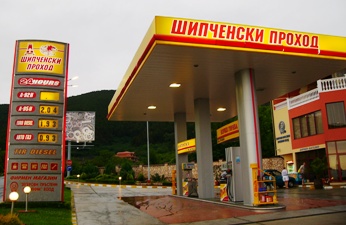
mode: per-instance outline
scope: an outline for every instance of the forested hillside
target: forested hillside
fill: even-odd
[[[147,164],[147,133],[146,122],[108,121],[106,117],[108,112],[108,105],[115,92],[114,90],[104,90],[87,93],[77,96],[69,97],[67,103],[67,111],[96,111],[96,122],[95,141],[92,143],[87,143],[87,146],[75,146],[78,144],[73,142],[72,154],[72,158],[85,162],[96,158],[103,154],[107,155],[121,151],[134,151],[139,158],[139,163]],[[150,164],[175,163],[174,132],[174,124],[171,122],[149,122],[150,151]],[[271,119],[270,106],[261,106],[258,111],[260,116],[261,134],[263,157],[267,157],[274,156],[274,151]],[[229,123],[231,119],[222,123],[212,123],[213,160],[224,159],[224,149],[228,146],[238,146],[237,142],[222,144],[216,144],[216,130],[222,126]],[[8,104],[0,106],[0,132],[1,136],[0,143],[0,160],[3,161],[4,152],[6,147],[6,134],[8,115]],[[188,123],[187,139],[195,138],[193,123]],[[190,160],[196,160],[196,154],[189,154]],[[98,164],[103,164],[101,159]]]

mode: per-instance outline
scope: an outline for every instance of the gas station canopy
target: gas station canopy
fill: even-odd
[[[174,121],[174,113],[186,113],[186,121],[194,121],[194,100],[199,99],[209,99],[210,105],[210,122],[220,122],[237,115],[237,108],[235,92],[235,72],[249,68],[254,69],[256,93],[258,104],[263,104],[273,99],[300,88],[346,68],[346,38],[252,26],[186,19],[162,17],[156,16],[108,107],[108,119],[115,121]],[[168,86],[173,83],[180,84],[180,87],[173,88]],[[225,108],[225,111],[217,111],[218,108]],[[154,105],[157,109],[147,109]]]

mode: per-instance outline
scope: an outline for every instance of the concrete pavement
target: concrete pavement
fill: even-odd
[[[276,224],[292,223],[301,224],[344,224],[346,217],[346,189],[318,190],[312,190],[309,188],[295,188],[287,190],[279,189],[278,192],[279,203],[285,205],[287,209],[278,211],[257,212],[253,210],[240,208],[232,206],[224,206],[211,202],[192,199],[175,197],[171,196],[171,188],[136,188],[124,185],[120,188],[114,185],[83,185],[70,183],[68,186],[70,186],[74,195],[74,200],[77,224],[82,225],[138,225],[174,224],[177,225],[210,225],[218,224],[222,225],[237,224],[265,224],[269,225]],[[128,197],[133,197],[135,196],[143,196],[142,200],[137,200],[136,207],[122,201]],[[160,198],[150,198],[150,196],[167,196]]]
[[[314,190],[309,187],[298,187],[290,189],[278,189],[278,195],[279,203],[285,206],[285,210],[267,211],[258,211],[236,207],[232,205],[225,206],[212,201],[171,196],[172,191],[171,188],[164,188],[128,186],[123,185],[120,189],[118,185],[81,184],[66,182],[67,186],[71,187],[73,195],[72,201],[74,208],[72,221],[74,225],[142,225],[161,225],[165,224],[182,225],[212,225],[216,224],[225,225],[238,224],[285,225],[289,224],[320,225],[328,224],[332,225],[345,224],[346,218],[346,188],[341,188],[345,184],[340,185],[336,188],[321,190]],[[2,191],[3,177],[0,177],[0,196],[2,196]],[[132,205],[128,204],[130,198],[133,202]]]
[[[122,197],[139,196],[144,196],[167,195],[171,194],[171,189],[161,189],[145,188],[141,189],[123,186],[115,188],[111,186],[99,186],[70,184],[74,197],[74,202],[77,219],[77,224],[82,225],[104,225],[108,224],[113,225],[138,225],[136,224],[160,225],[164,223],[129,204],[121,200]]]

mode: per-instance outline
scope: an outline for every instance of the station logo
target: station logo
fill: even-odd
[[[54,87],[58,87],[62,84],[61,83],[58,79],[46,78],[35,78],[27,77],[23,77],[18,80],[18,84],[21,86],[39,86]]]
[[[40,51],[43,55],[48,56],[54,56],[55,54],[58,49],[53,45],[44,45],[40,47]]]

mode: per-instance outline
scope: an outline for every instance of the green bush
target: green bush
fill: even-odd
[[[82,173],[80,177],[82,180],[86,180],[90,177],[85,173]]]
[[[76,176],[78,175],[72,175],[67,177],[66,176],[65,180],[77,180],[80,179]]]
[[[172,186],[172,182],[164,181],[162,185],[165,186]]]
[[[134,173],[135,175],[133,168],[132,170],[132,165],[128,162],[127,161],[125,162],[121,165],[120,175],[124,181],[126,180],[130,180],[130,181],[134,180]]]
[[[126,181],[122,181],[121,184],[124,185],[135,185],[135,181],[133,180],[124,180]]]
[[[94,178],[96,182],[101,183],[113,184],[118,182],[117,177],[112,175],[104,174],[100,175],[98,175],[98,176]]]
[[[13,214],[1,215],[0,213],[0,224],[5,225],[23,225],[23,222],[19,219],[17,214]]]
[[[155,173],[151,178],[152,181],[155,182],[164,182],[166,179],[164,175],[161,176],[157,173]]]
[[[144,182],[145,180],[145,178],[143,174],[141,173],[140,173],[137,178],[137,181]]]
[[[328,169],[328,165],[325,158],[321,159],[320,158],[316,158],[311,162],[310,166],[312,171],[316,177],[318,179],[319,179],[327,175]]]

